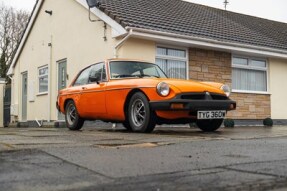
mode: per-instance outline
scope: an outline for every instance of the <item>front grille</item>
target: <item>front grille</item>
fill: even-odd
[[[182,94],[181,99],[196,100],[204,100],[205,98],[205,94],[185,94],[187,95],[183,95]]]
[[[215,94],[211,94],[212,99],[215,100],[227,100],[228,98],[226,96],[222,95]]]
[[[225,96],[220,94],[213,94],[215,93],[206,94],[205,92],[203,93],[194,93],[184,94],[180,96],[181,99],[190,100],[208,100],[206,99],[213,100],[228,100],[228,97]]]

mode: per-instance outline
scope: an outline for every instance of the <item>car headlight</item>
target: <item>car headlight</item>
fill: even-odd
[[[162,96],[164,96],[164,97],[169,95],[170,91],[169,85],[168,84],[164,82],[160,82],[157,86],[157,93]]]
[[[227,97],[229,97],[231,93],[231,90],[229,86],[227,85],[222,85],[220,89],[224,91]]]

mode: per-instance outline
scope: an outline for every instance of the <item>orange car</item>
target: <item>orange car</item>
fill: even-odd
[[[150,63],[138,61],[122,60],[108,60],[87,67],[80,71],[69,87],[60,91],[58,96],[57,107],[59,111],[65,114],[65,119],[67,127],[72,130],[77,130],[81,129],[85,120],[101,120],[107,122],[122,123],[126,129],[136,132],[152,132],[156,124],[185,124],[195,122],[200,129],[204,131],[215,131],[220,127],[227,111],[236,109],[236,102],[229,99],[230,89],[227,85],[211,82],[200,82],[189,80],[169,79],[163,71],[157,65]]]

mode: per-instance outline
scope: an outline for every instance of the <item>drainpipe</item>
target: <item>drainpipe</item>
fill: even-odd
[[[119,42],[118,42],[114,48],[114,58],[118,58],[118,49],[123,45],[126,40],[128,40],[128,37],[129,39],[132,34],[133,30],[134,29],[130,29],[127,35]]]
[[[53,37],[51,34],[51,40],[49,44],[48,42],[49,50],[49,55],[48,72],[48,117],[47,121],[50,122],[51,120],[51,91],[52,75],[51,77],[52,73],[52,47]]]

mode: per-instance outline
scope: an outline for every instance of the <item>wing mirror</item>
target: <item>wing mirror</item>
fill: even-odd
[[[89,78],[89,82],[97,82],[95,83],[99,84],[100,78],[99,76],[90,76]]]

